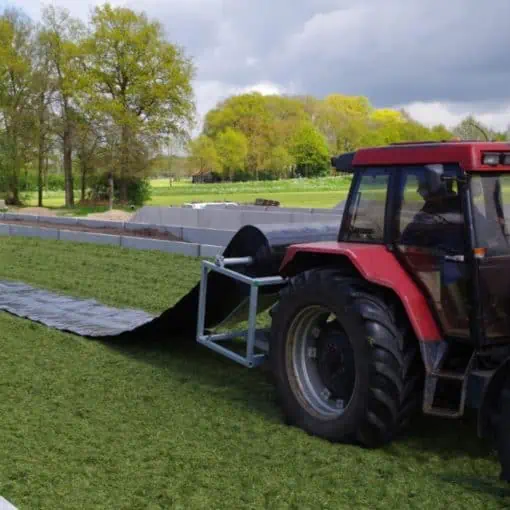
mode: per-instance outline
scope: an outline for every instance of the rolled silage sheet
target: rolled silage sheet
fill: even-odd
[[[67,332],[90,338],[113,342],[153,340],[164,340],[177,336],[181,337],[194,335],[197,327],[200,281],[172,307],[155,318],[139,310],[119,309],[105,306],[93,300],[86,300],[60,295],[31,287],[22,283],[0,282],[0,310]],[[233,237],[221,255],[226,258],[252,257],[253,264],[234,267],[235,271],[253,277],[276,276],[287,247],[292,244],[337,240],[339,227],[337,223],[322,224],[296,224],[244,226]],[[209,272],[207,287],[205,327],[211,329],[222,323],[248,296],[250,286],[216,272]],[[278,287],[263,287],[258,291],[261,296],[278,291]]]

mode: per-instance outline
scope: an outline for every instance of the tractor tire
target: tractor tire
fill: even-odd
[[[419,401],[420,361],[417,346],[406,345],[404,335],[397,326],[392,310],[364,280],[343,275],[340,270],[323,268],[308,271],[298,275],[283,289],[278,303],[272,313],[271,338],[269,358],[277,393],[287,424],[301,428],[310,434],[335,442],[357,443],[365,447],[376,448],[388,443],[406,426]],[[334,321],[326,322],[331,313],[337,317]]]
[[[495,433],[496,447],[501,467],[500,480],[505,481],[510,483],[510,374],[506,379],[498,399],[498,404],[493,421],[495,428]]]
[[[421,409],[423,398],[423,389],[425,373],[424,365],[422,360],[418,342],[410,327],[401,332],[404,341],[402,373],[402,379],[404,385],[401,404],[399,409],[398,426],[398,433],[402,433],[408,428],[411,421],[418,413]]]

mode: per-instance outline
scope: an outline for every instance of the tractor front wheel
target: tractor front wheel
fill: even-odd
[[[365,282],[345,276],[335,269],[321,269],[306,272],[295,277],[283,291],[279,302],[272,314],[270,361],[278,395],[287,423],[301,428],[309,433],[332,441],[355,442],[367,447],[378,447],[390,442],[408,418],[402,414],[415,407],[409,405],[410,394],[415,392],[415,374],[409,374],[408,366],[412,361],[389,306],[381,299],[367,289]]]

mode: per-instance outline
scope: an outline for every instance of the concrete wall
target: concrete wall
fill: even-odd
[[[205,245],[205,252],[218,251],[227,245],[238,230],[243,226],[253,224],[317,224],[326,225],[331,224],[340,226],[342,210],[329,209],[291,208],[251,206],[216,206],[204,209],[194,209],[186,207],[158,207],[146,206],[139,210],[131,222],[122,222],[70,217],[56,217],[9,213],[0,213],[0,219],[13,223],[9,225],[0,225],[0,235],[14,235],[36,237],[122,246],[144,249],[158,249],[197,256],[200,252],[199,246]],[[175,241],[159,240],[134,236],[133,231],[152,230],[173,236]],[[123,231],[123,234],[115,235],[67,230],[66,225],[81,226],[99,230],[108,228]],[[23,225],[25,221],[55,225],[54,229]],[[195,244],[198,248],[190,246]]]
[[[133,218],[133,222],[160,225],[179,225],[185,227],[197,227],[227,230],[237,230],[247,224],[292,223],[318,223],[334,221],[340,221],[344,209],[305,209],[293,208],[288,210],[276,207],[270,208],[217,208],[195,209],[183,207],[159,207],[147,206],[140,209]]]
[[[34,237],[70,242],[91,243],[95,244],[116,246],[133,249],[148,250],[153,250],[179,254],[197,257],[213,257],[222,252],[223,246],[204,243],[197,243],[177,241],[170,241],[123,235],[114,235],[76,231],[54,228],[44,228],[36,226],[27,226],[11,224],[0,224],[0,236],[11,236]]]

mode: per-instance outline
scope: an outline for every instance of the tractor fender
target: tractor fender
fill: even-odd
[[[313,262],[314,258],[319,262],[325,259],[330,263],[341,258],[347,259],[357,271],[366,281],[385,287],[394,291],[402,303],[418,340],[422,342],[436,342],[442,339],[441,331],[425,297],[422,292],[397,259],[385,246],[358,243],[324,242],[316,242],[314,243],[290,245],[287,249],[280,268],[280,274],[287,277],[292,276],[303,269],[303,259],[309,257]],[[312,262],[304,269],[315,267]]]
[[[478,413],[477,433],[480,438],[488,438],[491,434],[491,427],[490,418],[497,400],[510,372],[510,357],[508,357],[494,372],[486,384],[482,393],[482,398]]]

